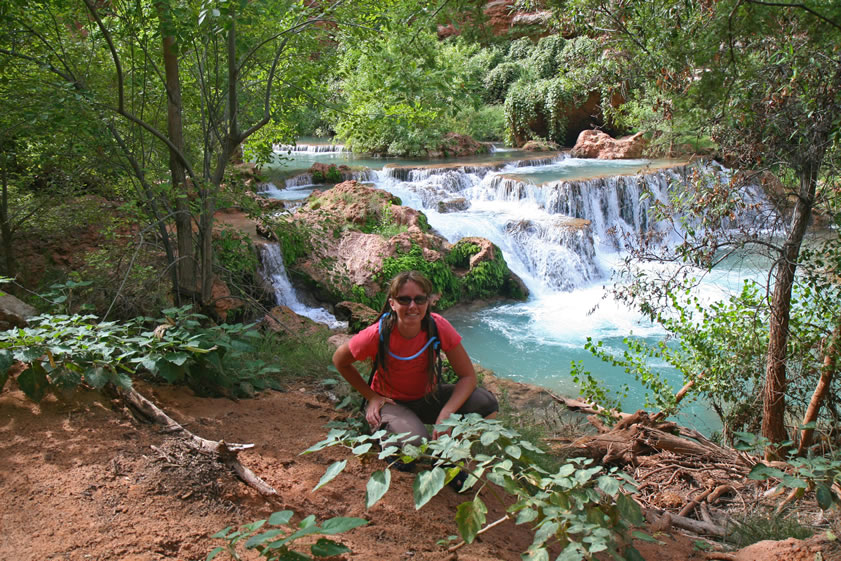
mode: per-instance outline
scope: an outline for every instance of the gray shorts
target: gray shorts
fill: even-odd
[[[394,404],[386,403],[381,410],[381,423],[379,428],[395,434],[410,433],[403,442],[418,444],[421,438],[430,439],[430,435],[424,424],[434,424],[443,407],[451,396],[455,385],[451,384],[440,384],[434,391],[423,398],[412,401],[398,401]],[[457,412],[459,414],[477,413],[484,418],[498,411],[499,405],[495,395],[483,388],[476,388]]]

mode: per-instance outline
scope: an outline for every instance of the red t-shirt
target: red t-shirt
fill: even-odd
[[[431,390],[428,380],[428,365],[429,355],[426,351],[413,360],[398,360],[389,355],[386,359],[387,373],[378,368],[374,376],[371,388],[378,394],[398,400],[410,401],[422,398]],[[379,343],[379,321],[353,336],[349,343],[349,348],[355,360],[360,361],[376,356]],[[389,351],[397,356],[404,357],[412,356],[422,349],[428,339],[426,331],[421,331],[413,338],[405,339],[395,327],[390,334]],[[461,342],[461,337],[450,323],[439,314],[430,314],[436,323],[442,351],[446,352],[455,347]]]

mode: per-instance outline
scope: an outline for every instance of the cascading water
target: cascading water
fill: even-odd
[[[607,374],[608,366],[597,361],[582,348],[589,336],[622,353],[622,336],[662,337],[660,328],[643,320],[638,314],[606,298],[604,285],[624,256],[625,240],[646,235],[662,244],[673,244],[681,234],[656,219],[651,211],[656,203],[669,204],[671,183],[685,181],[686,167],[681,166],[639,174],[611,175],[609,168],[597,178],[578,180],[566,179],[564,174],[586,165],[645,166],[644,161],[609,164],[558,157],[555,161],[526,160],[503,166],[457,168],[385,169],[377,175],[376,185],[399,196],[405,205],[424,211],[431,226],[453,243],[466,236],[482,236],[499,245],[511,270],[523,279],[532,294],[526,303],[493,306],[478,313],[457,311],[446,314],[465,337],[465,348],[484,365],[505,376],[550,387],[569,394],[577,393],[568,374],[571,360],[581,361],[594,372],[617,377],[614,388],[623,383],[624,373]],[[700,418],[682,420],[703,429],[716,423],[702,412]],[[642,407],[642,389],[632,389],[627,403],[629,407]],[[703,171],[713,174],[726,174],[726,170],[711,168]],[[747,190],[745,196],[760,199],[759,192]]]
[[[288,307],[299,315],[307,317],[319,323],[325,324],[332,328],[347,327],[346,322],[340,322],[329,312],[322,308],[311,308],[300,302],[292,285],[287,275],[279,245],[275,243],[266,243],[261,245],[262,274],[273,286],[277,305]]]

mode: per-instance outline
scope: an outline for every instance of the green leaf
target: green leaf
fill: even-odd
[[[311,546],[312,554],[318,557],[331,557],[340,555],[352,551],[347,546],[325,538],[320,538],[316,543]]]
[[[830,508],[833,504],[834,496],[830,488],[823,484],[817,486],[815,491],[818,504],[822,510],[826,510]]]
[[[245,542],[245,547],[250,549],[262,544],[274,538],[282,533],[282,530],[278,529],[272,529],[257,535],[253,536]]]
[[[644,517],[638,504],[626,494],[621,493],[616,496],[616,505],[623,519],[624,519],[633,525],[638,526],[644,522]]]
[[[206,561],[212,561],[217,555],[223,551],[224,551],[224,547],[218,546],[217,547],[210,551],[207,556],[205,560]]]
[[[629,545],[625,547],[624,558],[627,561],[646,561],[640,553],[633,546]]]
[[[368,481],[366,487],[366,509],[369,509],[380,500],[389,489],[391,480],[391,471],[387,470],[379,470],[374,472]]]
[[[313,559],[299,552],[293,551],[289,551],[285,551],[281,553],[276,557],[272,557],[276,561],[311,561]]]
[[[478,493],[472,501],[468,501],[459,505],[455,519],[456,521],[459,533],[464,541],[468,544],[472,543],[478,533],[482,528],[486,521],[487,508],[480,498]]]
[[[636,530],[631,533],[633,538],[650,543],[656,543],[662,545],[665,543],[641,531]]]
[[[610,496],[615,496],[619,492],[620,486],[618,481],[612,477],[607,475],[601,475],[598,480],[598,485],[601,490],[605,493]]]
[[[268,518],[267,523],[274,526],[284,525],[288,524],[294,514],[294,512],[290,510],[284,510],[275,512]]]
[[[95,389],[102,389],[109,380],[109,376],[105,369],[99,366],[96,366],[85,371],[85,382]]]
[[[781,483],[786,487],[793,488],[804,489],[808,488],[808,483],[804,480],[798,477],[786,474],[785,473],[781,479]]]
[[[413,484],[415,508],[419,509],[424,505],[444,487],[446,474],[444,470],[438,466],[429,471],[419,473]]]
[[[786,475],[784,471],[771,467],[761,463],[759,463],[753,466],[747,478],[761,481],[772,477],[780,479]]]
[[[549,556],[548,552],[546,548],[541,546],[536,548],[530,548],[522,557],[523,561],[549,561]]]
[[[355,455],[361,455],[366,453],[370,450],[372,446],[372,442],[366,442],[357,446],[352,449],[352,453]]]
[[[505,452],[516,459],[519,459],[521,456],[521,450],[519,446],[514,445],[510,445],[505,447]]]
[[[346,532],[355,528],[369,524],[367,520],[361,518],[351,517],[335,517],[325,521],[321,526],[321,533],[328,535],[334,535]]]
[[[164,358],[160,358],[155,361],[154,373],[160,376],[170,383],[175,383],[184,379],[184,370],[175,366]]]
[[[318,489],[329,482],[333,479],[339,474],[343,471],[347,464],[347,460],[342,460],[332,464],[327,470],[320,480],[316,486],[312,491],[314,491]]]
[[[40,402],[46,393],[49,383],[44,369],[40,362],[33,362],[30,367],[19,374],[17,379],[19,387],[29,398],[36,402]]]
[[[500,436],[499,431],[486,431],[481,434],[480,439],[480,443],[484,446],[488,446],[497,440]]]

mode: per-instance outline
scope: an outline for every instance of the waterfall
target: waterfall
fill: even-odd
[[[496,166],[393,167],[384,169],[378,176],[377,185],[401,197],[403,204],[425,211],[431,225],[452,243],[465,236],[481,236],[489,239],[501,248],[511,269],[522,278],[532,292],[574,291],[606,278],[611,267],[607,264],[621,255],[630,240],[646,237],[653,243],[673,245],[683,233],[672,224],[657,220],[653,213],[655,205],[670,205],[670,191],[674,183],[684,181],[689,168],[681,166],[638,174],[608,176],[577,180],[556,178],[571,175],[584,164],[563,154],[548,160],[538,158]],[[742,223],[757,222],[768,215],[767,205],[756,204],[758,210],[741,218]],[[757,187],[746,187],[741,195],[752,201],[765,200]],[[701,170],[712,177],[728,174],[723,168],[710,165]],[[625,162],[609,164],[617,167],[632,165]],[[639,160],[638,166],[643,170],[648,163]],[[685,217],[688,222],[697,221],[695,217]]]
[[[294,288],[289,280],[284,264],[279,244],[275,243],[260,244],[262,268],[261,272],[264,278],[268,279],[274,289],[276,304],[280,306],[286,306],[299,315],[307,317],[319,323],[325,324],[332,328],[347,327],[346,322],[340,322],[329,312],[322,308],[311,308],[300,302]]]
[[[340,144],[297,144],[293,145],[275,144],[273,147],[273,151],[279,154],[285,152],[295,152],[315,154],[320,154],[333,153],[338,154],[346,152],[345,146]]]

